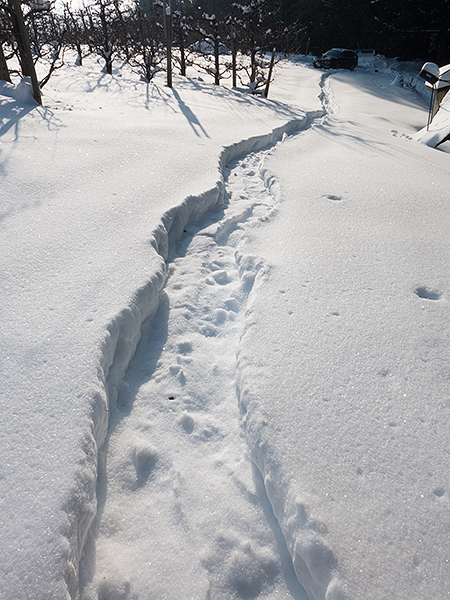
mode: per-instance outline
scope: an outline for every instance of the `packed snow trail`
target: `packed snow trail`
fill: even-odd
[[[107,457],[107,476],[100,486],[99,530],[96,545],[96,570],[91,583],[84,592],[84,597],[111,600],[119,598],[231,600],[235,598],[306,599],[306,595],[296,579],[284,540],[271,511],[259,474],[254,472],[247,445],[240,427],[235,378],[236,354],[243,324],[246,301],[256,275],[263,266],[255,257],[239,255],[239,244],[245,229],[256,227],[274,212],[273,181],[262,167],[267,151],[250,154],[224,170],[229,204],[209,217],[208,221],[186,227],[186,232],[169,264],[168,277],[159,312],[147,328],[128,372],[120,387],[116,411],[112,414]]]

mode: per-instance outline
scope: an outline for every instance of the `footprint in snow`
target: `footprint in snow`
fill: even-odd
[[[158,453],[154,448],[146,444],[140,444],[135,447],[132,452],[132,459],[136,472],[137,483],[140,487],[145,484],[149,478],[157,463],[158,459]]]
[[[188,354],[192,352],[193,350],[193,344],[189,341],[183,341],[178,344],[178,352],[181,354]]]
[[[321,197],[324,197],[330,200],[335,201],[342,201],[342,196],[330,194],[325,194]]]
[[[195,426],[195,422],[192,416],[185,412],[183,412],[183,413],[179,420],[178,421],[179,425],[182,427],[187,434],[191,434],[193,431]]]
[[[442,294],[438,291],[434,289],[430,288],[426,286],[421,286],[416,288],[415,292],[419,298],[431,300],[439,300],[442,296]]]
[[[412,137],[404,133],[400,133],[396,130],[395,129],[391,130],[391,135],[392,133],[393,137],[399,137],[404,139],[407,141],[412,141],[413,139]]]
[[[226,270],[219,270],[214,272],[206,279],[206,283],[210,285],[214,285],[216,283],[220,285],[225,285],[229,283],[230,283],[230,278]]]

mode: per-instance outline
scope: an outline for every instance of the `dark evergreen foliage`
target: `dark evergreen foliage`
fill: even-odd
[[[432,60],[442,64],[450,63],[450,0],[372,0],[282,0],[283,10],[286,20],[294,20],[300,24],[298,37],[301,47],[301,52],[305,52],[305,42],[309,39],[309,49],[317,54],[332,47],[373,48],[377,53],[406,60]]]

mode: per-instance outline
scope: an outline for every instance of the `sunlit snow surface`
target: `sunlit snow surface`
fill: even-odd
[[[427,104],[383,63],[349,73],[315,71],[306,63],[280,63],[269,101],[193,79],[176,78],[173,91],[160,80],[148,86],[121,73],[109,77],[89,67],[60,70],[45,88],[44,109],[27,101],[26,89],[2,84],[0,99],[2,377],[0,597],[15,598],[157,599],[307,598],[296,577],[312,599],[446,598],[450,569],[445,548],[449,532],[448,428],[449,256],[448,155],[412,140],[427,121]]]

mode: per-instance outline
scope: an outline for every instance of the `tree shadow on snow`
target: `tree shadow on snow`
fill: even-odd
[[[55,116],[52,110],[38,105],[36,106],[16,106],[6,109],[0,102],[0,138],[12,130],[13,130],[13,136],[11,141],[16,142],[20,139],[22,133],[20,125],[22,119],[31,113],[36,110],[46,125],[48,130],[53,130],[62,127],[61,123]]]
[[[188,121],[195,134],[200,138],[202,133],[203,136],[208,138],[210,137],[196,116],[193,112],[185,103],[181,98],[179,94],[176,90],[172,88],[173,95],[177,101],[182,112]]]
[[[15,103],[10,103],[5,105],[3,104],[0,105],[0,137],[1,137],[13,128],[14,132],[14,139],[17,140],[19,136],[19,123],[22,118],[32,111],[35,107],[30,105],[22,107],[18,107]]]

